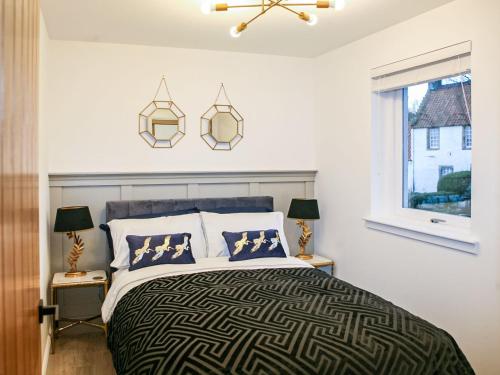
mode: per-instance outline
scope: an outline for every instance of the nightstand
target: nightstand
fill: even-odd
[[[335,266],[335,262],[331,259],[327,258],[317,255],[313,255],[312,259],[303,260],[316,268],[331,267],[330,269],[330,273],[333,277],[334,268]]]
[[[103,270],[99,270],[95,271],[88,271],[86,275],[79,277],[65,277],[65,272],[55,273],[53,279],[50,285],[51,299],[51,305],[57,305],[58,290],[68,288],[87,288],[91,287],[102,288],[103,294],[103,298],[105,298],[109,287],[109,281],[106,272]],[[102,315],[97,315],[88,318],[80,319],[73,319],[61,317],[53,318],[52,323],[51,349],[53,354],[55,349],[55,340],[60,332],[75,326],[82,324],[102,329],[107,335],[107,325],[91,322]],[[59,327],[59,322],[68,322],[68,324],[63,327]]]

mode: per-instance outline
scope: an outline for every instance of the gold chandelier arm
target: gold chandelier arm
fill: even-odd
[[[300,13],[294,10],[287,7],[293,4],[282,5],[284,4],[279,4],[274,1],[276,0],[270,0],[271,3],[276,3],[277,7],[278,6],[295,14],[300,17]]]
[[[262,5],[260,4],[249,4],[245,5],[243,4],[241,5],[228,5],[227,7],[228,9],[239,8],[253,8],[262,7]],[[264,4],[264,6],[268,6],[271,4]]]
[[[268,6],[265,10],[262,11],[257,15],[251,19],[247,22],[246,21],[246,25],[247,25],[254,21],[258,18],[263,15],[267,12],[274,7],[279,5],[283,0],[276,0],[278,1],[274,2]]]
[[[317,3],[287,3],[285,4],[279,4],[280,7],[286,8],[289,10],[292,10],[287,7],[296,7],[313,6],[317,6]],[[271,4],[277,2],[274,0],[269,0]],[[298,12],[294,12],[297,14],[298,14]]]
[[[286,6],[314,6],[318,7],[318,4],[316,3],[287,3]]]
[[[269,1],[268,3],[263,2],[262,4],[249,4],[231,5],[227,5],[227,9],[240,8],[262,8],[264,12],[265,7],[271,7],[274,2],[276,1],[270,0]],[[288,3],[285,5],[279,5],[282,7],[291,7],[298,6],[296,7],[311,6],[316,6],[317,8],[317,3]]]

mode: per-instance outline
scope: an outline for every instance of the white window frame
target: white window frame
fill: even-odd
[[[408,193],[407,182],[404,176],[404,154],[408,149],[408,137],[403,135],[405,128],[403,121],[406,110],[403,105],[405,92],[403,88],[414,83],[407,83],[408,75],[407,63],[403,81],[398,85],[397,78],[391,77],[390,86],[385,82],[385,91],[377,91],[377,83],[374,83],[372,99],[372,159],[371,212],[365,219],[368,228],[374,229],[435,244],[446,247],[473,253],[478,253],[479,242],[471,232],[471,218],[403,207]],[[429,63],[429,58],[423,58],[427,70]],[[449,76],[458,75],[456,71],[452,71]],[[418,57],[422,61],[422,54]]]
[[[440,178],[448,174],[454,173],[454,167],[449,165],[441,165],[440,164],[438,172]],[[445,173],[442,172],[445,170],[451,170],[451,172]]]
[[[431,127],[427,129],[427,149],[431,151],[436,150],[440,150],[440,148],[441,132],[440,127]],[[437,145],[433,145],[433,140],[436,141]],[[433,131],[436,131],[437,134],[432,134]]]
[[[471,150],[472,148],[472,127],[469,125],[463,127],[463,149],[466,150]],[[468,136],[467,133],[467,129],[468,131]]]

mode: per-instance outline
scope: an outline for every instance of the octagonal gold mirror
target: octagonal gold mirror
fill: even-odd
[[[172,148],[185,134],[185,115],[180,109],[172,100],[166,84],[165,77],[163,77],[153,100],[139,115],[139,134],[152,148]],[[163,84],[169,100],[157,100],[158,94]]]
[[[201,136],[208,145],[214,150],[231,150],[240,142],[243,137],[243,118],[232,105],[228,98],[223,84],[221,84],[215,103],[201,116]],[[218,100],[220,96],[222,90],[229,104],[218,104]]]

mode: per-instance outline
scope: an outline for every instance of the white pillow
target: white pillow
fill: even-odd
[[[287,256],[290,254],[283,226],[283,219],[284,217],[282,212],[257,213],[243,213],[221,214],[206,212],[201,212],[202,221],[205,233],[208,253],[208,257],[226,256],[230,256],[225,240],[221,233],[225,231],[232,232],[237,232],[257,230],[277,229],[279,233],[282,245]]]
[[[114,253],[115,258],[110,266],[120,269],[129,267],[129,247],[125,237],[128,235],[155,235],[181,233],[191,233],[191,245],[194,258],[207,257],[207,250],[200,216],[197,212],[192,214],[145,219],[119,219],[113,220],[108,223],[113,241]]]

